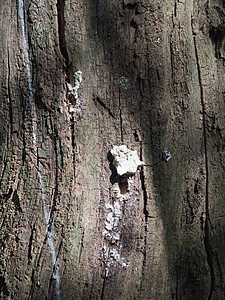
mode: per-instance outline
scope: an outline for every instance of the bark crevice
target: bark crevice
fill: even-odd
[[[120,124],[120,128],[121,142],[125,141],[124,140],[123,135],[123,126],[122,113],[121,100],[120,93],[120,89],[119,92],[119,116]]]
[[[147,243],[148,227],[148,223],[149,213],[147,209],[148,201],[147,191],[146,188],[144,171],[144,167],[142,166],[140,170],[140,177],[141,185],[143,196],[144,205],[143,209],[144,217],[144,246],[143,253],[142,272],[142,277],[140,287],[140,292],[142,291],[143,281],[143,280],[145,277],[145,273],[147,258]],[[141,144],[140,151],[140,159],[142,162],[143,158],[143,148]]]
[[[94,96],[93,99],[94,104],[97,106],[99,104],[109,115],[110,116],[114,118],[115,118],[115,117],[111,110],[106,105],[98,96]]]
[[[28,250],[28,261],[31,262],[32,258],[32,247],[34,236],[35,226],[34,224],[31,228],[31,234],[29,239]]]
[[[170,59],[171,67],[172,83],[174,86],[175,82],[175,78],[174,63],[174,56],[173,58],[174,54],[173,53],[172,40],[170,40]]]
[[[105,271],[103,283],[102,288],[101,296],[101,300],[104,300],[105,291],[106,281],[107,280],[106,271]]]
[[[12,135],[13,129],[13,119],[12,102],[11,91],[10,78],[11,74],[9,73],[11,73],[10,68],[10,59],[9,48],[8,50],[8,74],[7,78],[8,90],[9,108],[9,115],[10,127],[9,125],[10,131],[10,136]]]
[[[72,142],[71,140],[72,146],[72,158],[73,164],[74,180],[76,176],[75,170],[76,172],[76,150],[75,135],[75,122],[74,117],[71,117],[71,136]]]
[[[58,177],[59,167],[58,158],[57,141],[57,135],[58,137],[57,131],[54,136],[54,141],[55,159],[55,182],[53,198],[51,208],[50,207],[49,219],[48,230],[52,228],[51,227],[53,222],[53,216],[55,211],[58,194]]]
[[[206,118],[206,110],[205,106],[203,88],[201,76],[201,70],[198,52],[197,45],[196,37],[193,26],[193,21],[192,19],[191,25],[195,55],[196,64],[198,77],[198,80],[200,92],[200,98],[202,110],[203,126],[203,141],[204,145],[205,167],[205,171],[206,175],[205,184],[205,216],[204,239],[204,243],[207,259],[208,265],[209,265],[211,280],[211,285],[208,300],[212,300],[212,296],[215,286],[215,274],[213,262],[213,254],[210,242],[210,228],[209,201],[209,174],[208,159],[207,138],[207,134],[206,129],[207,131]]]
[[[80,246],[78,260],[79,264],[81,261],[81,256],[83,251],[84,245],[84,230],[83,230],[80,242]]]
[[[58,27],[58,31],[59,43],[60,51],[65,61],[65,71],[67,78],[66,78],[69,83],[74,81],[73,80],[72,67],[70,62],[69,60],[69,56],[67,48],[65,33],[65,19],[64,12],[65,4],[65,0],[57,0],[57,7]]]
[[[4,296],[8,297],[10,295],[7,285],[5,277],[1,276],[0,277],[0,292],[3,291]]]

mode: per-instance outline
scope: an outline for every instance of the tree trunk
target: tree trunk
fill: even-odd
[[[115,0],[102,1],[80,0],[7,0],[1,1],[0,90],[1,103],[0,116],[0,198],[1,253],[0,258],[0,299],[116,299],[183,299],[225,299],[225,271],[224,136],[224,37],[225,27],[224,8],[222,0],[209,1]],[[139,157],[144,163],[133,175],[122,177],[115,173],[110,152],[114,145],[125,145],[132,150],[137,150]]]

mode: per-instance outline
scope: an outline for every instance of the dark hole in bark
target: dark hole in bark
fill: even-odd
[[[110,151],[109,151],[107,155],[107,158],[109,162],[110,169],[112,173],[111,172],[110,180],[111,184],[113,184],[119,181],[118,178],[117,172],[115,166],[113,164],[114,157],[112,155]]]
[[[137,30],[138,26],[136,22],[135,22],[133,18],[130,22],[130,26],[132,27],[136,30]]]
[[[133,10],[137,8],[137,3],[136,2],[134,3],[128,3],[125,5],[124,6],[125,9],[129,10]]]
[[[134,138],[135,142],[140,142],[139,137],[136,130],[135,131],[133,135],[134,135]]]
[[[18,195],[16,191],[15,191],[12,198],[12,202],[14,203],[15,207],[16,210],[20,212],[22,212],[22,210],[20,204],[20,200]]]
[[[4,297],[5,296],[9,296],[9,292],[6,284],[5,279],[3,276],[0,276],[0,292],[3,292]]]
[[[135,59],[139,58],[138,57],[138,56],[135,52],[133,55],[134,60]]]
[[[194,193],[197,194],[198,194],[199,188],[198,180],[197,180],[194,186]]]
[[[225,34],[225,27],[224,23],[217,27],[211,26],[210,30],[209,31],[209,35],[214,45],[215,49],[215,54],[216,58],[220,59],[221,58],[221,54],[220,51],[223,45],[223,42]]]
[[[128,191],[128,177],[123,176],[119,176],[119,183],[120,193],[122,194],[126,194]]]

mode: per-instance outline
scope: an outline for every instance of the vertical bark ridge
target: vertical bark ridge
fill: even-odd
[[[8,49],[8,79],[7,77],[8,91],[9,107],[9,111],[10,127],[9,125],[10,131],[10,137],[11,137],[13,130],[13,119],[12,102],[11,91],[10,78],[11,74],[10,67],[10,58],[9,47]]]
[[[24,4],[23,0],[19,0],[19,4],[18,7],[22,30],[23,43],[23,47],[26,65],[27,77],[28,86],[29,90],[29,101],[31,113],[32,133],[32,143],[34,150],[34,154],[37,161],[37,172],[43,208],[44,217],[46,225],[46,231],[44,240],[42,245],[43,245],[47,239],[49,246],[50,250],[52,259],[52,268],[56,281],[55,288],[57,300],[61,300],[61,296],[60,283],[61,279],[60,278],[59,267],[57,263],[57,256],[54,237],[55,231],[52,223],[53,223],[51,216],[53,212],[55,204],[53,198],[53,204],[52,204],[50,212],[48,210],[46,200],[46,193],[42,176],[42,170],[38,153],[37,129],[36,129],[34,117],[35,109],[34,97],[32,77],[31,72],[29,55],[27,38],[25,28],[25,23]],[[32,284],[30,292],[32,295],[33,288],[33,284]],[[40,250],[42,251],[42,246]]]
[[[36,284],[39,284],[39,273],[40,262],[42,254],[43,249],[45,244],[46,244],[47,239],[47,235],[45,235],[44,239],[41,244],[39,252],[36,256],[37,258],[35,264],[35,266],[32,271],[31,278],[31,282],[32,282],[29,293],[28,298],[30,300],[34,299],[33,298],[34,293],[35,295],[35,290]],[[36,282],[37,277],[38,279]]]
[[[140,170],[140,174],[141,186],[143,195],[144,207],[143,206],[144,219],[145,223],[144,224],[144,246],[143,253],[142,272],[142,277],[140,287],[140,291],[141,293],[143,282],[144,277],[145,279],[145,273],[147,258],[147,244],[148,226],[148,221],[149,213],[147,209],[148,200],[146,187],[145,182],[144,171],[144,167],[142,166]],[[141,144],[140,151],[140,159],[142,162],[143,158],[143,148]]]
[[[215,273],[213,263],[213,255],[211,245],[209,239],[210,222],[209,205],[209,177],[208,154],[207,143],[206,120],[206,112],[204,98],[202,81],[201,76],[201,69],[200,65],[198,52],[196,38],[192,23],[191,22],[192,30],[193,42],[195,54],[196,63],[198,78],[200,93],[200,97],[202,110],[203,124],[203,141],[204,145],[205,167],[206,176],[205,187],[205,205],[206,215],[205,219],[204,236],[204,242],[207,259],[210,271],[211,279],[211,285],[208,300],[211,300],[214,289],[215,283]]]
[[[58,29],[59,45],[61,53],[65,61],[65,69],[64,69],[66,76],[66,81],[72,84],[74,80],[72,68],[72,64],[69,59],[69,56],[67,48],[65,32],[65,11],[64,13],[65,5],[65,0],[57,0],[57,7],[58,25]],[[72,149],[72,154],[74,174],[74,179],[75,177],[75,149],[76,145],[75,140],[75,122],[74,117],[71,117],[71,129]]]
[[[106,275],[106,270],[105,273],[103,282],[101,296],[101,300],[104,300],[105,291],[106,281],[107,280]]]
[[[7,152],[6,152],[7,150],[4,151],[6,154],[5,153],[3,159],[3,163],[2,170],[0,176],[0,190],[1,188],[2,182],[6,171],[7,165],[7,160],[8,162],[7,156]],[[7,140],[7,145],[8,143],[8,142]],[[8,136],[7,139],[8,140]],[[6,148],[8,149],[8,147]]]
[[[123,137],[123,126],[122,113],[121,102],[120,93],[120,89],[119,92],[119,112],[120,124],[120,128],[121,140],[122,144],[124,140]]]
[[[59,41],[59,45],[61,53],[65,60],[66,66],[70,65],[69,64],[69,58],[66,44],[65,33],[65,25],[64,12],[65,0],[57,0],[57,4],[58,20],[58,29]]]

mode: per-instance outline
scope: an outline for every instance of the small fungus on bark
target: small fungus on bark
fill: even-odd
[[[115,167],[119,176],[124,176],[128,177],[136,173],[138,167],[143,165],[143,162],[139,159],[136,149],[135,151],[128,149],[126,145],[122,145],[118,146],[113,146],[113,148],[111,151],[112,156],[114,157],[113,164]]]
[[[162,154],[162,160],[167,162],[168,161],[170,160],[172,156],[170,152],[168,151],[164,151]]]

